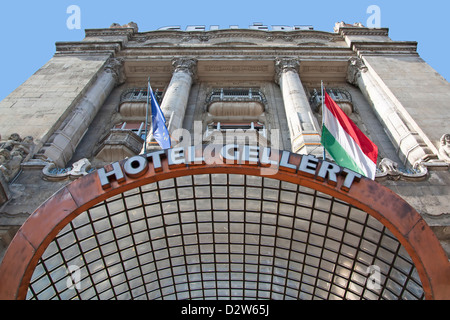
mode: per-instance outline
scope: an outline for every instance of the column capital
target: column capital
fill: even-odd
[[[296,73],[300,72],[299,71],[300,61],[297,59],[288,57],[284,57],[282,58],[276,58],[275,61],[275,76],[276,82],[279,82],[280,77],[282,73],[284,73],[288,71],[292,71]]]
[[[368,71],[368,69],[364,62],[361,58],[357,57],[352,57],[348,60],[347,81],[353,85],[357,85],[357,81],[360,74]]]
[[[106,62],[104,69],[106,73],[111,73],[114,78],[116,82],[116,86],[124,83],[126,79],[124,69],[124,59],[122,58],[109,58]]]
[[[172,60],[172,65],[174,69],[174,73],[179,72],[184,72],[190,74],[193,79],[196,73],[197,65],[197,60],[192,58],[176,58]]]

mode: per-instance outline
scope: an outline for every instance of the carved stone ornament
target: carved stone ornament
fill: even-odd
[[[340,22],[335,23],[334,30],[334,32],[338,33],[339,32],[341,28],[348,27],[354,27],[365,28],[365,27],[362,23],[358,22],[352,24],[348,24],[342,21]]]
[[[124,59],[120,58],[110,58],[106,63],[105,68],[105,72],[110,73],[112,74],[116,81],[117,86],[118,85],[123,84],[126,80],[124,69]]]
[[[276,58],[275,63],[275,78],[277,83],[282,73],[290,71],[297,73],[299,72],[300,61],[298,59],[292,58]]]
[[[58,169],[54,163],[50,163],[45,166],[42,171],[44,180],[53,181],[60,181],[68,179],[74,180],[86,175],[91,171],[91,163],[86,159],[81,159],[73,164],[71,168]]]
[[[439,154],[442,160],[448,163],[450,163],[450,134],[445,134],[441,137],[440,141]]]
[[[197,61],[196,59],[186,58],[177,58],[172,60],[172,65],[174,69],[174,73],[177,72],[184,72],[188,73],[193,77],[195,76],[197,67]]]
[[[138,25],[134,22],[129,22],[128,24],[122,25],[121,25],[117,23],[112,23],[110,27],[112,29],[130,28],[134,29],[134,33],[135,32],[137,33],[139,29],[138,30]]]
[[[357,85],[357,81],[359,76],[361,72],[367,72],[368,70],[362,59],[355,57],[351,57],[348,61],[347,81],[353,85]]]
[[[13,133],[6,142],[0,144],[0,171],[6,181],[9,182],[17,175],[21,168],[22,162],[26,160],[31,156],[34,146],[33,138],[28,136],[23,139],[16,133]]]
[[[376,174],[376,180],[399,180],[420,181],[426,179],[428,176],[428,169],[426,163],[421,161],[418,161],[411,170],[408,171],[400,170],[397,163],[392,160],[387,158],[383,158],[380,162],[377,169]]]

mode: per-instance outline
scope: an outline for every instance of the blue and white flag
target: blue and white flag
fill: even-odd
[[[166,124],[166,120],[162,111],[158,103],[150,86],[150,81],[149,83],[149,91],[151,103],[152,124],[153,132],[153,137],[158,143],[162,149],[171,149],[171,141],[169,133]]]

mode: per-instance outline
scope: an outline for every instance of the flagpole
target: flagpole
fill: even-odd
[[[144,153],[147,154],[147,146],[148,128],[148,118],[149,110],[150,94],[151,96],[150,89],[151,91],[150,84],[150,77],[148,77],[148,83],[147,100],[146,111],[145,130],[145,136],[144,149]]]
[[[322,129],[323,131],[324,123],[324,90],[323,81],[321,81],[321,87],[322,103]],[[326,160],[326,151],[324,145],[323,148],[323,160]]]

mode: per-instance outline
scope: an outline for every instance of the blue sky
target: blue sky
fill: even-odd
[[[54,55],[56,41],[78,41],[84,39],[84,29],[97,28],[107,28],[114,22],[122,25],[132,21],[137,23],[140,31],[152,31],[164,26],[179,25],[184,29],[187,25],[219,25],[222,29],[234,24],[246,28],[256,22],[261,22],[267,25],[312,25],[315,30],[332,32],[335,22],[344,21],[348,23],[361,22],[365,25],[370,15],[366,12],[369,5],[377,5],[381,10],[381,26],[390,28],[390,37],[397,41],[409,40],[419,42],[418,51],[422,58],[448,80],[450,79],[450,65],[448,61],[449,37],[447,32],[450,13],[450,1],[444,0],[413,1],[393,0],[340,0],[303,1],[299,0],[222,0],[162,0],[156,1],[112,0],[108,1],[98,0],[63,0],[17,1],[1,0],[0,5],[0,19],[1,23],[0,36],[0,70],[1,74],[0,101],[4,98],[48,61]],[[71,30],[67,28],[66,21],[70,16],[66,9],[71,5],[78,5],[81,10],[81,30]]]

